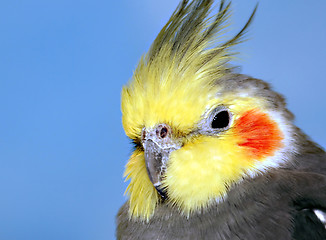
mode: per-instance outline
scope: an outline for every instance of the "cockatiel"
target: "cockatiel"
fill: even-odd
[[[135,148],[126,167],[125,176],[130,182],[126,192],[129,197],[128,201],[121,207],[117,217],[117,239],[276,239],[326,239],[326,228],[314,212],[322,213],[326,208],[326,154],[318,145],[313,142],[294,125],[293,116],[287,109],[283,97],[272,90],[269,85],[261,80],[237,73],[228,62],[234,57],[233,47],[244,39],[244,35],[254,15],[255,10],[241,31],[231,39],[225,39],[224,32],[230,12],[230,3],[221,2],[216,14],[213,14],[213,0],[184,0],[179,5],[167,23],[160,32],[146,55],[142,57],[130,82],[123,88],[121,105],[123,126],[127,136],[134,142]]]

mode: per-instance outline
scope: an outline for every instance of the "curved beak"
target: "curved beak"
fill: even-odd
[[[176,141],[172,139],[172,133],[171,129],[168,125],[164,124],[159,124],[156,128],[149,130],[143,129],[142,137],[143,136],[142,142],[144,149],[145,161],[148,174],[151,181],[158,192],[162,197],[162,198],[166,198],[166,195],[162,186],[162,181],[164,177],[168,161],[170,157],[171,152],[180,148],[180,144]]]

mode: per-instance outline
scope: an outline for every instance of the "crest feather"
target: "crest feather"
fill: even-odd
[[[228,19],[230,15],[230,9],[231,1],[226,5],[224,0],[221,1],[217,13],[210,16],[213,9],[213,0],[195,0],[190,2],[187,0],[183,0],[179,5],[154,41],[149,51],[143,60],[148,67],[154,66],[159,62],[160,64],[164,63],[169,65],[173,62],[180,73],[189,69],[195,72],[208,73],[210,76],[215,75],[214,79],[221,76],[227,68],[226,64],[232,57],[236,53],[232,51],[232,47],[244,40],[244,36],[254,16],[257,6],[256,6],[249,19],[242,29],[232,38],[222,43],[225,33],[225,29],[228,25]]]
[[[137,139],[143,126],[150,126],[162,122],[173,121],[173,124],[181,128],[180,124],[184,125],[185,132],[201,115],[200,109],[204,109],[208,100],[202,96],[210,96],[216,92],[216,82],[232,70],[228,63],[233,57],[232,47],[244,40],[244,35],[253,18],[256,11],[256,7],[245,25],[234,37],[225,40],[225,35],[228,19],[231,13],[230,9],[231,1],[226,4],[224,0],[220,2],[217,13],[212,14],[214,0],[183,0],[178,6],[151,46],[149,51],[140,60],[131,81],[123,88],[121,108],[123,115],[123,125],[127,135],[133,139]],[[178,105],[189,108],[192,112],[186,123]]]

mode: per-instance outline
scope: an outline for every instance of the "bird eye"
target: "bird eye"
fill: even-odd
[[[211,124],[211,128],[214,129],[224,129],[228,127],[230,123],[230,120],[231,116],[228,110],[224,109],[220,110],[221,111],[216,112],[212,120]]]

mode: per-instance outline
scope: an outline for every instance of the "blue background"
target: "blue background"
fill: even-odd
[[[130,78],[139,58],[147,49],[176,6],[177,0],[154,1],[150,0],[122,1],[31,0],[27,1],[9,0],[0,2],[0,200],[0,240],[49,240],[56,239],[97,240],[114,239],[115,215],[119,207],[125,200],[123,194],[127,184],[123,180],[122,175],[131,150],[131,146],[121,127],[120,98],[121,87]],[[242,72],[270,82],[275,89],[286,96],[290,109],[296,116],[296,123],[319,144],[326,146],[325,120],[326,114],[325,99],[326,17],[326,2],[321,0],[309,1],[275,1],[260,1],[258,12],[249,34],[250,40],[239,47],[241,60],[235,63],[242,66]],[[233,4],[234,14],[232,32],[240,29],[249,16],[257,1],[235,0]]]

